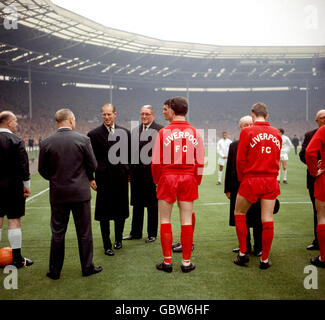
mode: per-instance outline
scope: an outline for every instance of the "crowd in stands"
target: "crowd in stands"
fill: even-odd
[[[238,121],[242,116],[250,113],[250,108],[256,101],[263,101],[268,105],[270,116],[269,120],[272,125],[279,128],[284,128],[285,134],[291,138],[296,134],[301,141],[305,133],[315,127],[314,116],[318,109],[324,108],[325,96],[320,89],[319,92],[311,93],[309,104],[309,121],[306,121],[306,102],[305,93],[300,91],[294,92],[257,92],[197,93],[189,92],[189,120],[196,127],[204,130],[211,129],[216,129],[216,140],[221,137],[222,131],[227,131],[230,139],[237,139],[239,135]],[[54,115],[57,110],[65,107],[69,108],[75,113],[77,120],[77,130],[85,134],[101,123],[100,109],[103,104],[110,102],[111,96],[110,90],[82,88],[68,86],[64,87],[60,84],[33,84],[32,91],[32,119],[30,119],[29,106],[28,84],[21,82],[0,81],[0,110],[11,110],[20,118],[18,135],[23,138],[28,147],[28,140],[33,140],[34,145],[38,145],[39,139],[44,139],[56,130]],[[118,115],[117,121],[121,125],[130,129],[132,121],[139,121],[139,111],[142,105],[151,104],[156,111],[156,120],[163,125],[167,124],[162,115],[163,102],[169,97],[179,95],[187,96],[185,92],[173,92],[155,91],[151,88],[134,88],[130,90],[112,90],[112,102],[116,106]]]

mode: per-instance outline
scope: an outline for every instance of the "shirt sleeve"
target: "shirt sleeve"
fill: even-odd
[[[151,163],[152,174],[153,180],[155,184],[158,184],[159,178],[160,180],[162,165],[162,153],[161,146],[162,148],[161,137],[160,131],[156,137],[153,149],[152,158],[152,165]]]
[[[196,131],[196,136],[198,143],[198,145],[196,149],[195,168],[195,177],[197,181],[198,185],[200,185],[202,180],[204,167],[204,161],[205,153],[203,139],[197,129]]]
[[[238,146],[237,157],[236,164],[238,180],[242,181],[244,173],[244,170],[246,166],[247,160],[247,155],[249,146],[248,139],[248,135],[247,130],[243,129],[240,134],[240,136]]]
[[[312,176],[316,176],[318,171],[317,164],[318,160],[318,156],[317,158],[318,153],[322,148],[325,143],[325,137],[324,135],[325,131],[325,127],[319,128],[311,140],[306,149],[305,156],[306,160],[307,168],[309,172]]]

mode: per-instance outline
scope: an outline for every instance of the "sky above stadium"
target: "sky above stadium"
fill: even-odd
[[[56,4],[71,11],[108,27],[139,34],[163,40],[190,42],[219,45],[254,46],[284,46],[307,45],[325,45],[325,0],[319,0],[210,0],[93,0],[89,1],[71,0],[51,0]]]

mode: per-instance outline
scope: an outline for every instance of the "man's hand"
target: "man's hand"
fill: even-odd
[[[97,191],[97,185],[95,180],[91,180],[90,182],[89,180],[89,184],[91,188],[95,191]]]
[[[325,170],[325,169],[318,169],[318,171],[316,177],[320,176]]]
[[[228,199],[230,199],[231,192],[230,194],[230,192],[226,192],[225,194]]]
[[[322,160],[318,160],[317,164],[317,168],[320,169],[321,168]]]
[[[24,187],[24,198],[26,198],[30,196],[31,194],[31,189],[29,188]]]

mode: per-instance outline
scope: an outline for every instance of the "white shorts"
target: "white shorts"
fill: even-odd
[[[288,159],[288,154],[286,153],[281,153],[280,156],[280,160],[287,161]]]
[[[224,159],[219,157],[218,160],[218,165],[225,166],[227,163],[227,159]]]

